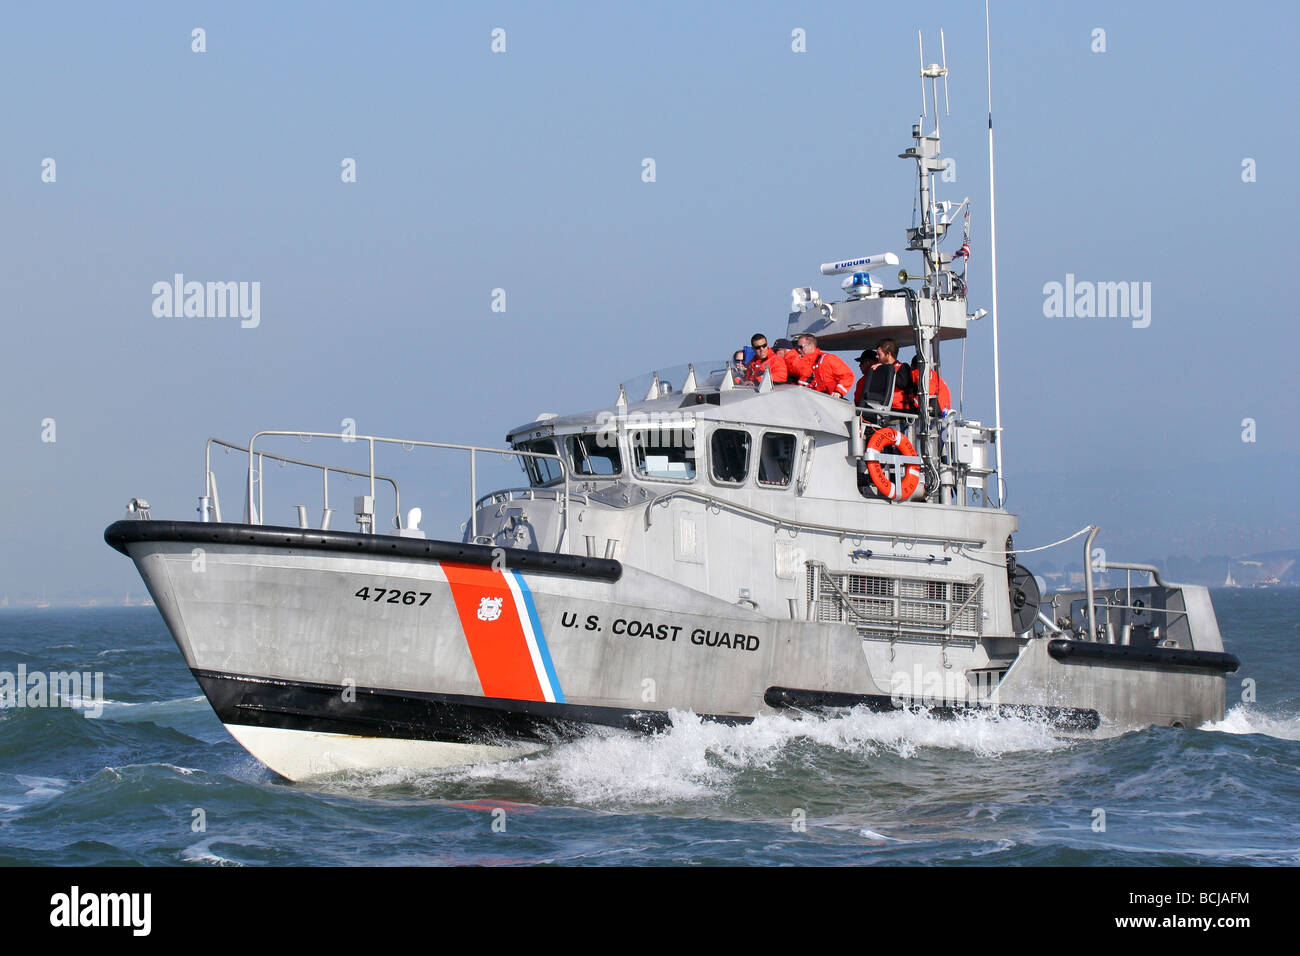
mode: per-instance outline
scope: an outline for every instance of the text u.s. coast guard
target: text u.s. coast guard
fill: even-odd
[[[613,620],[609,628],[611,634],[636,638],[645,638],[672,643],[680,639],[693,645],[747,651],[758,651],[760,644],[760,636],[736,631],[698,627],[690,629],[686,634],[686,626],[647,619],[617,617]],[[572,611],[564,611],[561,615],[561,626],[568,628],[580,628],[587,631],[600,632],[604,630],[599,615],[591,614],[586,616],[585,622],[579,622],[579,615]]]

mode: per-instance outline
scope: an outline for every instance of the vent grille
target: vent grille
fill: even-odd
[[[926,600],[948,601],[950,582],[918,579],[899,579],[899,592],[901,597]],[[965,596],[969,597],[969,588]]]
[[[893,597],[897,594],[896,586],[898,582],[894,579],[862,575],[848,575],[848,584],[845,590],[851,595]]]
[[[815,607],[817,621],[855,624],[864,636],[927,641],[978,638],[982,636],[983,612],[983,593],[976,595],[977,583],[931,579],[903,577],[898,578],[810,569],[808,575],[808,599]]]

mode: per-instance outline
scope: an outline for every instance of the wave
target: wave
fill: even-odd
[[[0,812],[7,812],[31,807],[57,797],[66,792],[70,785],[68,780],[62,778],[21,774],[16,774],[11,777],[4,775],[0,778]],[[12,786],[6,783],[3,777],[9,777],[13,782]]]
[[[202,708],[197,706],[206,703],[202,694],[188,697],[166,700],[122,701],[106,698],[102,700],[105,714],[120,718],[130,716],[144,718],[151,713],[179,711]]]
[[[879,713],[859,709],[831,716],[761,716],[745,725],[729,725],[703,720],[691,712],[670,711],[671,728],[650,736],[602,728],[533,756],[489,764],[418,773],[409,771],[369,775],[358,781],[374,787],[409,783],[441,789],[448,783],[479,784],[490,781],[521,784],[587,806],[639,804],[664,805],[714,797],[728,792],[742,775],[771,772],[790,773],[789,762],[799,765],[822,756],[865,764],[871,757],[888,756],[909,760],[931,750],[959,751],[994,760],[1006,753],[1053,751],[1074,746],[1043,721],[978,713],[943,719],[922,711]]]
[[[1229,710],[1222,721],[1206,723],[1200,730],[1238,735],[1259,734],[1285,740],[1296,741],[1300,740],[1300,715],[1272,715],[1257,706],[1246,704],[1236,704]]]
[[[217,866],[244,866],[244,863],[221,856],[212,849],[213,844],[219,840],[224,843],[232,843],[240,845],[259,847],[263,845],[253,840],[211,837],[184,848],[179,855],[182,861],[187,863]]]

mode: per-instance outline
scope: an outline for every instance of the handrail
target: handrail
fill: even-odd
[[[396,444],[407,448],[422,447],[467,451],[470,458],[470,541],[477,537],[476,510],[476,454],[480,452],[514,456],[555,459],[559,464],[564,477],[564,499],[562,507],[564,518],[562,540],[556,550],[565,554],[570,546],[570,468],[560,455],[525,451],[513,448],[504,449],[481,446],[392,438],[380,436],[289,430],[262,430],[254,433],[249,442],[248,496],[251,505],[253,494],[253,447],[259,438],[271,436],[308,438],[321,437],[368,443],[370,469],[365,474],[371,479],[371,494],[373,498],[375,478],[374,463],[375,443]],[[260,508],[256,523],[261,524]],[[374,533],[373,521],[369,533]]]
[[[1109,610],[1129,610],[1139,613],[1162,614],[1168,617],[1179,616],[1190,616],[1188,610],[1182,609],[1142,605],[1122,604],[1113,604],[1103,597],[1097,600],[1096,606]],[[1075,591],[1055,592],[1050,595],[1050,607],[1055,611],[1065,606],[1073,605],[1077,601],[1087,601],[1082,592]]]
[[[767,512],[747,507],[736,502],[687,488],[667,492],[650,500],[645,507],[645,526],[647,530],[651,525],[651,512],[654,507],[676,497],[685,497],[719,505],[747,515],[771,522],[776,526],[776,530],[783,528],[830,533],[846,538],[870,538],[894,541],[925,541],[959,545],[978,550],[988,543],[980,539],[910,533],[905,535],[866,530],[849,529],[828,525],[800,522],[777,518]]]
[[[507,500],[522,500],[513,496],[527,493],[527,500],[548,500],[537,496],[538,492],[551,492],[555,501],[562,500],[562,493],[557,489],[526,487],[498,489],[481,496],[475,503],[476,509],[482,509],[485,505],[500,503]],[[574,492],[570,494],[571,501],[583,504],[591,504],[587,493]]]
[[[1095,610],[1097,605],[1093,577],[1093,568],[1091,558],[1091,544],[1100,530],[1098,526],[1092,526],[1083,547],[1085,551],[1084,564],[1089,634],[1088,640],[1098,641]],[[1117,562],[1106,560],[1101,570],[1105,571],[1114,569],[1145,572],[1151,574],[1154,587],[1181,589],[1183,585],[1165,581],[1157,567],[1150,564],[1123,562]],[[1161,611],[1167,614],[1186,613],[1162,608],[1133,608],[1134,610]],[[1108,602],[1105,606],[1113,608],[1127,608],[1127,605],[1110,605]]]
[[[1183,585],[1167,582],[1163,579],[1159,570],[1156,566],[1147,564],[1120,562],[1106,560],[1104,570],[1115,569],[1140,571],[1151,573],[1155,586],[1170,588],[1181,588]]]
[[[1100,530],[1098,526],[1093,526],[1085,540],[1084,546],[1085,554],[1084,564],[1085,572],[1086,593],[1088,606],[1089,640],[1095,641],[1097,637],[1095,614],[1095,601],[1091,554],[1091,544]]]
[[[324,489],[324,507],[328,510],[328,472],[333,472],[361,477],[368,477],[370,473],[350,469],[297,459],[265,452],[260,452],[259,456],[291,464],[321,469],[326,483]],[[232,450],[249,453],[248,448],[214,437],[209,438],[205,445],[205,496],[212,496],[214,479],[211,468],[211,447],[214,443]],[[390,482],[394,491],[397,513],[400,521],[400,490],[395,479],[385,475],[375,475],[375,479]],[[219,508],[216,516],[220,520]],[[206,515],[201,518],[206,521]]]
[[[1131,610],[1140,613],[1162,613],[1168,616],[1189,616],[1187,610],[1172,608],[1148,607],[1144,605],[1113,604],[1103,599],[1097,606],[1106,608],[1108,612],[1112,610]]]

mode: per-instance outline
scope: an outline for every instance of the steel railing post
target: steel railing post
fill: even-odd
[[[1089,634],[1089,641],[1095,641],[1097,637],[1094,600],[1095,601],[1091,554],[1092,552],[1091,545],[1099,530],[1098,526],[1093,525],[1085,541],[1085,573]]]

